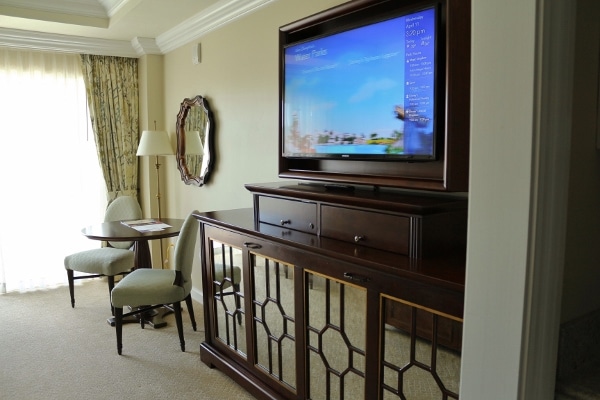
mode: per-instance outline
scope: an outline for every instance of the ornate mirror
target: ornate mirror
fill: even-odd
[[[213,116],[206,99],[199,95],[191,99],[187,98],[182,101],[177,120],[177,127],[176,131],[177,141],[177,152],[176,156],[179,170],[184,183],[190,185],[203,186],[207,181],[214,162],[213,154],[214,128]]]

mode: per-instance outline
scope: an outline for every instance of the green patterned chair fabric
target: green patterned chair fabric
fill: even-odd
[[[123,274],[129,272],[134,266],[134,253],[131,249],[133,242],[109,242],[107,247],[88,250],[72,254],[65,257],[64,262],[64,266],[67,271],[72,308],[75,304],[74,293],[74,280],[93,278],[101,276],[108,276],[109,294],[114,286],[114,276]],[[108,206],[105,215],[104,222],[139,219],[142,217],[142,211],[140,205],[134,197],[126,196],[122,196],[112,201]],[[74,272],[78,272],[86,274],[75,276]]]
[[[180,342],[181,350],[185,351],[180,301],[185,300],[194,332],[196,328],[191,296],[192,282],[191,275],[198,231],[198,223],[192,214],[199,212],[194,210],[185,220],[175,245],[173,269],[160,269],[140,268],[130,273],[115,286],[111,294],[111,299],[114,310],[118,354],[122,353],[122,319],[127,316],[144,313],[149,310],[167,305],[172,305],[175,315]],[[123,309],[126,305],[133,308],[132,312],[123,315]],[[144,326],[144,318],[140,318],[142,329]]]

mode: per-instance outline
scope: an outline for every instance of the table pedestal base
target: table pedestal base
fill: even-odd
[[[162,318],[172,312],[172,310],[166,306],[158,309],[148,311],[137,315],[133,315],[123,318],[122,323],[124,324],[135,323],[140,324],[140,318],[144,318],[144,324],[150,326],[155,329],[158,329],[166,326],[167,322]],[[108,324],[113,327],[116,325],[114,317],[111,317],[106,320]]]
[[[133,242],[134,260],[134,269],[143,268],[152,268],[152,259],[149,244],[149,240],[159,240],[178,236],[185,219],[158,218],[170,227],[159,231],[152,231],[140,232],[118,221],[109,221],[99,224],[88,226],[82,229],[82,233],[87,237],[93,240],[127,242]],[[167,324],[163,319],[164,315],[168,314],[171,310],[164,308],[149,311],[145,313],[143,317],[144,323],[156,328],[161,328]],[[123,318],[123,323],[140,323],[140,315],[130,315]],[[111,316],[107,321],[109,325],[115,326],[114,317]],[[162,253],[162,243],[161,245],[161,260],[160,265],[163,266]]]

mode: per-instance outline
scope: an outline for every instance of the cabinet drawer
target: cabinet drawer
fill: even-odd
[[[260,222],[266,223],[313,234],[317,234],[317,205],[314,203],[263,196],[258,196],[258,218]]]
[[[299,243],[311,246],[317,246],[319,242],[318,236],[296,230],[285,228],[286,227],[275,226],[271,224],[261,223],[258,227],[258,231],[269,235],[275,237],[281,238],[297,243]]]
[[[409,233],[410,221],[409,217],[401,216],[370,211],[366,211],[323,205],[321,209],[321,236],[351,242],[387,251],[409,255]]]

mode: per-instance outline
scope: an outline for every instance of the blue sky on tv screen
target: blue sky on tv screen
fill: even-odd
[[[413,85],[427,87],[426,98],[432,100],[434,94],[433,73],[426,75],[419,74],[415,81],[409,78],[415,67],[415,54],[424,57],[430,64],[434,61],[435,9],[428,9],[419,12],[288,47],[285,51],[285,109],[286,133],[291,129],[292,115],[297,115],[298,128],[302,135],[328,131],[368,136],[375,132],[381,137],[388,137],[395,131],[404,131],[403,121],[396,116],[395,106],[405,106],[405,92],[410,92]],[[433,119],[433,106],[422,108],[425,118]],[[431,41],[426,46],[422,46],[424,38]],[[433,71],[433,64],[429,69]]]

